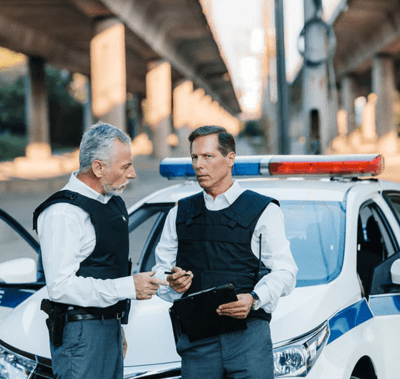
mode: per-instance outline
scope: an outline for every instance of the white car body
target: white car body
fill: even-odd
[[[281,298],[272,318],[271,330],[276,362],[290,354],[299,358],[299,350],[308,361],[301,365],[299,371],[275,377],[305,377],[309,379],[349,379],[353,377],[365,379],[399,379],[399,370],[396,358],[400,349],[400,287],[384,282],[381,287],[389,286],[390,290],[369,296],[364,294],[357,273],[357,225],[360,209],[376,210],[382,218],[394,249],[387,261],[391,264],[399,258],[400,234],[399,218],[393,207],[382,195],[386,193],[395,198],[400,195],[400,184],[383,182],[374,180],[320,179],[305,180],[301,178],[274,180],[264,179],[240,179],[240,186],[277,199],[283,204],[287,201],[306,202],[314,201],[320,204],[334,202],[343,205],[344,225],[344,251],[340,270],[334,278],[326,283],[299,286],[290,295]],[[168,312],[170,304],[156,296],[146,301],[133,301],[128,324],[124,328],[128,344],[128,350],[125,362],[124,378],[151,378],[152,374],[165,372],[164,378],[179,378],[180,358],[177,354]],[[39,311],[41,299],[48,297],[45,286],[5,316],[0,324],[0,345],[44,366],[51,364],[47,329],[45,325],[46,313]],[[201,191],[200,187],[193,181],[186,181],[156,192],[129,208],[128,213],[133,214],[145,205],[164,204],[175,204],[179,199]],[[297,262],[300,270],[306,271],[313,262]],[[332,254],[336,247],[331,245]]]

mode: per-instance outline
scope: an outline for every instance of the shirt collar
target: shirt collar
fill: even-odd
[[[218,195],[215,199],[215,200],[211,196],[207,194],[205,190],[203,190],[204,197],[206,201],[211,201],[209,200],[216,201],[217,201],[222,198],[230,205],[242,194],[243,190],[240,185],[235,179],[232,186],[227,190],[227,191],[222,194]]]
[[[104,196],[93,189],[77,178],[78,170],[75,170],[71,175],[69,180],[67,184],[63,189],[72,191],[80,194],[87,197],[98,201],[105,204],[111,199],[112,195],[108,194]]]

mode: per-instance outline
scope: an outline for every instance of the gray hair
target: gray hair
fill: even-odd
[[[103,162],[107,165],[111,163],[114,156],[114,142],[117,138],[121,142],[129,145],[132,142],[129,136],[119,129],[109,124],[99,122],[91,127],[83,136],[80,145],[80,151],[79,155],[80,167],[79,171],[84,172],[89,171],[94,160],[99,160]]]

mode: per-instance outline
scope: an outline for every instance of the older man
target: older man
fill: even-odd
[[[244,379],[274,379],[273,361],[269,322],[280,297],[288,294],[295,288],[297,268],[290,251],[290,244],[285,235],[283,214],[277,201],[251,191],[244,191],[232,177],[232,171],[235,159],[235,140],[223,127],[205,126],[193,131],[189,137],[192,163],[197,180],[203,191],[190,197],[182,199],[169,213],[160,241],[156,249],[156,276],[165,278],[164,270],[173,271],[166,277],[171,287],[160,287],[158,295],[170,301],[192,293],[228,283],[234,284],[238,300],[221,306],[215,311],[220,315],[246,320],[247,330],[229,330],[225,333],[193,342],[184,333],[177,341],[177,350],[182,358],[182,375],[183,379],[223,378]],[[259,251],[261,247],[262,262],[272,271],[256,281],[259,265]]]
[[[120,319],[127,316],[129,299],[149,299],[154,295],[160,284],[169,285],[166,281],[154,278],[154,273],[142,273],[130,276],[128,259],[129,255],[128,216],[124,202],[119,196],[130,180],[137,178],[132,162],[132,156],[129,137],[119,129],[108,124],[101,123],[95,125],[83,135],[80,147],[80,169],[72,174],[67,185],[49,198],[37,208],[34,214],[34,225],[37,229],[40,242],[46,283],[52,306],[52,316],[57,311],[66,322],[62,330],[62,340],[57,342],[53,335],[59,319],[49,318],[50,339],[53,373],[57,379],[96,379],[100,378],[121,379],[123,375],[123,333]]]

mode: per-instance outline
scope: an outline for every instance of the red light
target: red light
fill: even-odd
[[[269,164],[269,171],[271,175],[348,175],[352,176],[369,175],[373,176],[382,173],[384,166],[383,157],[380,155],[356,155],[338,156],[333,155],[329,156],[291,156],[274,156]]]

